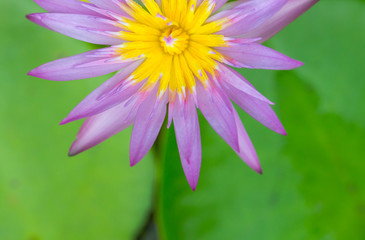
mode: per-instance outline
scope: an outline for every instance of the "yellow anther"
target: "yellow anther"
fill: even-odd
[[[170,27],[168,27],[161,35],[160,39],[161,45],[165,52],[171,55],[180,54],[185,50],[188,45],[189,41],[189,36],[181,28],[174,26]]]
[[[131,0],[126,0],[119,6],[130,16],[119,17],[117,25],[123,30],[118,33],[117,37],[125,41],[114,50],[124,59],[141,60],[141,64],[132,74],[134,83],[144,82],[141,92],[159,84],[158,94],[163,95],[166,91],[184,97],[187,91],[196,94],[196,81],[200,82],[206,87],[209,83],[209,79],[215,76],[219,62],[228,61],[214,47],[227,47],[227,39],[215,33],[231,23],[231,19],[226,17],[212,22],[206,23],[215,5],[215,0],[202,0],[200,4],[195,0],[161,0],[161,7],[153,0],[142,0],[144,7]]]

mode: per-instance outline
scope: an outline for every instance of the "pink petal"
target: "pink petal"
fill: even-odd
[[[272,130],[282,135],[286,135],[285,129],[276,115],[269,104],[251,96],[233,87],[224,84],[226,88],[226,92],[230,99],[231,99],[240,107],[246,112],[262,124]],[[245,78],[244,80],[249,84],[249,83]]]
[[[95,50],[90,51],[80,54],[60,59],[47,63],[36,68],[29,72],[28,74],[36,77],[50,80],[59,81],[65,81],[72,80],[89,78],[104,75],[121,69],[130,64],[132,60],[124,61],[120,59],[116,59],[117,56],[114,48],[105,48],[101,49]]]
[[[228,0],[215,0],[215,5],[214,9],[212,13],[216,12],[218,10],[224,5],[226,4]]]
[[[222,11],[222,13],[226,11],[231,12],[236,11],[237,15],[233,20],[234,24],[218,32],[217,34],[221,34],[225,36],[237,36],[251,31],[259,26],[263,23],[270,18],[284,6],[288,0],[251,0],[249,1],[240,1],[233,9],[229,10]]]
[[[77,0],[61,0],[63,1],[57,0],[34,0],[37,4],[45,10],[51,13],[71,13],[80,14],[95,15],[95,12],[85,7],[85,5],[91,5],[91,4]]]
[[[114,107],[99,114],[86,119],[75,140],[70,149],[69,153],[70,157],[76,155],[98,144],[121,131],[131,125],[134,120],[137,108],[136,109],[135,102],[128,104],[122,103]]]
[[[230,47],[222,47],[216,48],[218,51],[229,58],[233,59],[237,65],[243,67],[248,68],[263,69],[286,70],[293,69],[303,65],[303,63],[288,57],[281,53],[257,43],[250,43],[246,44],[234,45]]]
[[[167,90],[161,100],[157,99],[157,94],[158,86],[152,90],[151,89],[149,93],[145,92],[146,96],[142,101],[137,113],[132,133],[130,145],[130,165],[133,166],[137,164],[148,152],[152,146],[156,139],[163,123],[166,113],[166,106],[168,99],[168,94]]]
[[[70,37],[80,40],[96,44],[109,45],[121,44],[123,40],[114,37],[112,36],[122,29],[120,29],[112,25],[113,21],[104,18],[88,15],[75,14],[57,13],[36,13],[27,15],[28,19],[42,26]]]
[[[248,8],[244,9],[238,8],[240,9],[231,8],[233,9],[229,9],[223,10],[209,17],[206,22],[208,23],[219,20],[224,18],[228,18],[231,19],[231,24],[235,23],[234,22],[244,18],[245,17],[249,16],[249,13],[250,15],[252,11],[253,10]],[[251,11],[249,11],[250,9]]]
[[[222,64],[219,64],[218,67],[219,71],[219,75],[218,76],[220,80],[224,82],[227,87],[236,89],[241,92],[249,95],[260,100],[269,104],[273,105],[274,104],[259,92],[241,75],[232,69]]]
[[[228,0],[210,0],[215,3],[215,6],[212,12],[212,14],[221,8]],[[200,6],[200,4],[204,1],[202,0],[197,0],[197,4],[195,5]]]
[[[259,37],[261,38],[260,42],[264,42],[269,39],[281,30],[290,23],[309,9],[320,0],[288,0],[288,2],[272,17],[263,23],[263,24],[249,32],[242,35],[239,37],[248,38],[254,38]]]
[[[198,182],[201,163],[201,146],[200,131],[198,117],[193,97],[189,94],[186,99],[181,102],[179,98],[177,98],[174,107],[173,118],[176,137],[180,155],[181,160],[184,172],[189,184],[193,191],[195,191]]]
[[[135,94],[139,89],[142,86],[143,82],[136,84],[127,84],[130,82],[125,82],[125,79],[139,66],[140,62],[135,62],[118,73],[110,79],[102,84],[101,86],[96,89],[77,105],[69,114],[66,118],[62,120],[61,124],[65,124],[70,122],[95,115],[107,110],[117,105],[126,100]]]
[[[210,86],[210,88],[205,89],[198,80],[197,82],[197,99],[199,108],[209,123],[213,128],[233,149],[238,151],[238,140],[236,128],[236,124],[233,117],[233,105],[225,94],[219,90],[218,86]]]
[[[249,137],[237,113],[235,109],[233,109],[234,119],[235,119],[238,135],[239,149],[240,150],[235,152],[240,156],[243,161],[254,170],[259,173],[262,174],[262,170],[255,150]]]
[[[88,0],[95,5],[100,8],[114,12],[122,15],[124,16],[127,14],[117,5],[121,3],[125,3],[125,1],[124,0]]]
[[[168,113],[167,128],[170,128],[172,121],[174,113],[174,108],[176,97],[176,92],[170,91],[169,94],[169,98]]]

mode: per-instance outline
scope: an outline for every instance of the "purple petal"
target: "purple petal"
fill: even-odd
[[[249,137],[237,113],[235,109],[233,109],[234,119],[235,119],[238,135],[239,149],[240,150],[235,152],[240,156],[243,161],[254,170],[259,173],[262,174],[262,170],[255,150]]]
[[[212,14],[221,8],[228,0],[210,0],[215,3],[214,10],[213,8]],[[197,0],[197,6],[201,6],[199,5],[204,1],[202,0]]]
[[[92,5],[90,3],[82,2],[78,0],[61,0],[63,1],[57,0],[34,0],[37,4],[45,10],[51,13],[72,13],[79,14],[96,15],[95,12],[84,6],[88,5]]]
[[[130,145],[130,165],[133,166],[137,164],[148,152],[152,146],[156,139],[163,123],[166,113],[166,106],[168,99],[168,94],[167,90],[161,100],[157,98],[158,83],[156,87],[148,93],[144,93],[147,95],[145,99],[141,100],[142,102],[138,110],[135,121],[132,133]]]
[[[254,118],[262,124],[272,130],[283,135],[287,135],[284,128],[277,116],[269,104],[260,100],[233,87],[224,84],[226,88],[226,92],[230,99],[232,99],[237,105]],[[249,84],[250,84],[245,78],[244,80]]]
[[[218,10],[224,5],[226,4],[228,0],[215,0],[215,6],[212,13],[216,12]]]
[[[121,69],[130,64],[132,60],[120,60],[114,58],[119,57],[113,48],[105,48],[101,49],[95,50],[90,51],[80,54],[60,59],[47,63],[36,68],[29,72],[28,74],[36,77],[50,80],[59,81],[65,81],[72,80],[89,78],[104,75]]]
[[[229,10],[222,11],[222,15],[224,11],[232,12],[236,12],[236,16],[231,20],[234,24],[218,32],[217,34],[221,34],[225,36],[237,36],[251,31],[259,26],[263,23],[270,18],[284,6],[288,0],[251,0],[249,1],[240,1],[233,9]],[[212,19],[208,19],[209,21]]]
[[[57,13],[35,13],[27,15],[27,18],[35,23],[54,31],[58,32],[64,35],[80,40],[96,44],[109,45],[121,44],[123,40],[113,37],[120,29],[112,25],[113,21],[104,18],[88,15],[75,14]]]
[[[176,92],[174,92],[170,91],[169,96],[168,114],[167,127],[168,128],[170,128],[172,122],[174,111],[175,100],[176,96]]]
[[[178,97],[175,102],[173,116],[175,132],[180,155],[181,160],[184,172],[189,184],[193,191],[195,191],[198,182],[200,169],[201,165],[201,146],[200,131],[198,117],[193,97],[190,95],[188,95],[184,102],[180,102]]]
[[[86,119],[82,127],[76,137],[76,139],[70,148],[69,155],[72,156],[76,155],[98,144],[121,131],[131,125],[134,120],[137,108],[135,106],[135,102],[127,104],[122,103],[110,109],[99,114]]]
[[[272,17],[264,23],[258,27],[247,33],[239,36],[245,38],[255,38],[259,37],[261,38],[260,42],[264,42],[269,39],[281,30],[290,23],[309,9],[320,0],[288,0],[288,2]]]
[[[244,9],[238,8],[240,9],[231,8],[233,9],[229,9],[223,10],[215,14],[210,16],[206,21],[208,23],[219,20],[224,18],[228,18],[232,21],[230,23],[232,24],[239,19],[242,19],[250,14],[251,14],[251,9],[248,8]]]
[[[95,5],[100,8],[114,12],[122,15],[125,16],[126,14],[118,5],[121,3],[125,3],[125,1],[123,0],[90,0],[88,1],[92,3]]]
[[[234,120],[233,113],[233,106],[229,99],[223,92],[219,90],[218,86],[210,86],[210,88],[205,89],[198,80],[197,83],[197,96],[198,104],[199,108],[209,123],[213,128],[234,150],[238,150],[238,140],[236,128],[236,124]]]
[[[142,86],[143,82],[136,84],[130,84],[129,82],[125,82],[125,80],[140,64],[140,62],[135,62],[118,73],[110,79],[102,84],[101,86],[96,89],[77,105],[61,123],[61,124],[65,124],[73,121],[98,114],[117,105],[126,100],[135,94],[139,89]]]
[[[249,68],[262,69],[287,70],[296,68],[303,65],[303,63],[288,57],[281,53],[257,43],[250,43],[248,44],[244,44],[236,45],[229,47],[222,47],[216,48],[219,52],[228,57],[234,60],[237,65],[242,64],[241,67]]]
[[[273,105],[274,104],[259,92],[241,75],[234,70],[220,63],[218,67],[219,71],[219,75],[218,76],[220,80],[224,82],[227,87],[236,89],[241,92],[249,95],[260,100],[269,104]]]

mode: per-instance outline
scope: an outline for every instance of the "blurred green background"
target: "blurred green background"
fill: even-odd
[[[323,0],[267,43],[271,47],[304,62],[304,66],[293,71],[240,70],[263,94],[276,103],[275,109],[287,130],[288,137],[281,136],[265,128],[240,110],[241,117],[255,146],[264,170],[264,175],[258,175],[246,166],[201,117],[203,159],[200,179],[196,193],[190,190],[182,171],[173,130],[164,130],[159,139],[159,144],[137,167],[129,168],[128,152],[131,129],[129,129],[77,157],[69,158],[67,152],[82,121],[62,126],[57,125],[79,101],[105,80],[107,76],[86,80],[63,82],[53,82],[26,76],[29,70],[48,61],[89,50],[91,46],[39,27],[25,19],[25,14],[42,11],[30,0],[0,0],[0,48],[0,240],[124,240],[135,239],[196,240],[245,239],[249,240],[344,239],[365,239],[365,80],[365,0]]]

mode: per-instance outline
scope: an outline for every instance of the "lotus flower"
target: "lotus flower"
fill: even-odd
[[[201,164],[201,143],[197,107],[212,127],[251,168],[260,173],[262,172],[257,155],[231,100],[257,120],[270,129],[280,134],[286,135],[284,128],[271,108],[272,102],[262,95],[243,77],[230,67],[262,69],[287,70],[299,67],[302,63],[284,55],[261,44],[315,4],[318,0],[240,0],[226,5],[227,0],[142,0],[141,5],[131,0],[91,0],[87,1],[69,0],[34,0],[49,13],[32,13],[26,17],[41,26],[79,40],[91,43],[110,46],[46,63],[28,73],[32,76],[55,81],[64,81],[89,78],[116,72],[114,76],[105,82],[78,104],[60,124],[64,124],[81,119],[86,118],[68,154],[72,156],[91,148],[133,124],[130,146],[130,165],[134,166],[145,156],[153,145],[163,124],[168,110],[168,128],[173,120],[183,170],[190,186],[194,191],[197,186]]]

